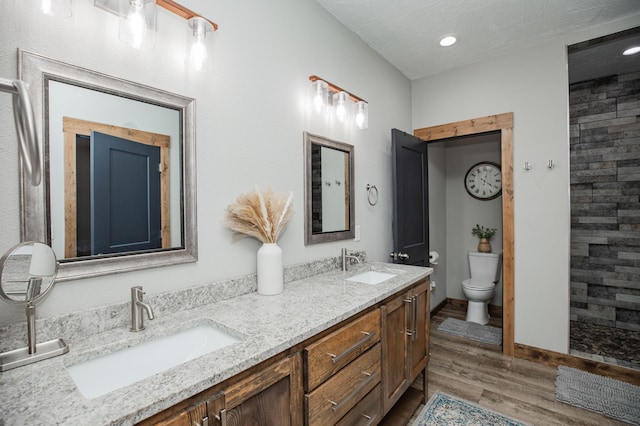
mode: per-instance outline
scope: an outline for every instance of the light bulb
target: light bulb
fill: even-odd
[[[150,47],[154,45],[155,25],[155,0],[120,0],[119,19],[119,39],[136,49],[140,49],[146,46]]]
[[[207,49],[202,39],[197,40],[192,44],[190,54],[190,61],[194,69],[198,71],[202,71],[205,70],[208,59],[208,54]]]
[[[314,91],[313,99],[313,103],[315,111],[318,113],[322,112],[325,109],[328,102],[328,87],[327,83],[321,80],[317,80],[313,82],[313,93]]]
[[[127,17],[127,24],[131,42],[131,46],[139,50],[142,46],[145,28],[145,19],[142,13],[142,7],[136,2],[132,0],[130,12]]]
[[[191,45],[188,56],[188,62],[190,67],[200,72],[209,71],[212,67],[210,59],[209,48],[207,44],[207,32],[213,32],[214,28],[212,24],[204,18],[197,16],[189,19],[188,23],[191,30],[189,33],[189,37]]]
[[[336,117],[340,122],[344,121],[346,117],[346,109],[347,93],[343,91],[334,95],[335,111]]]
[[[52,15],[53,11],[52,8],[52,0],[42,0],[41,6],[42,12],[48,15]]]
[[[356,103],[356,107],[355,124],[358,129],[364,129],[368,128],[368,104],[363,101],[359,101]]]
[[[67,18],[72,15],[72,0],[41,0],[40,6],[41,10],[44,14],[56,17]]]

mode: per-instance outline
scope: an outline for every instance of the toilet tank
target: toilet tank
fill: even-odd
[[[499,282],[501,271],[501,267],[500,263],[501,259],[501,254],[474,252],[469,252],[468,254],[471,278],[489,282]]]

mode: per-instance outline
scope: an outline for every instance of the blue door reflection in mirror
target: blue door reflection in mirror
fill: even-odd
[[[97,132],[91,132],[91,255],[126,252],[162,248],[162,242],[160,208],[160,148]]]

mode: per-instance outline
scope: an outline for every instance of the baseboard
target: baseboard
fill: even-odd
[[[441,310],[447,305],[448,301],[448,299],[445,299],[433,309],[430,313],[430,317],[432,318]]]
[[[640,371],[628,368],[582,358],[573,355],[560,353],[552,351],[529,346],[523,344],[515,343],[515,350],[514,357],[527,360],[554,367],[561,365],[568,366],[595,374],[609,377],[640,386]]]
[[[458,309],[467,310],[468,301],[466,300],[447,298],[444,302],[443,301],[444,305],[449,304],[454,307]],[[503,306],[489,305],[488,308],[490,316],[497,318],[503,318]]]

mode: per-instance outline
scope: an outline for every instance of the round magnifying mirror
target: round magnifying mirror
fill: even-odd
[[[0,297],[10,303],[25,304],[29,302],[33,304],[45,296],[53,286],[57,270],[57,262],[55,254],[50,246],[42,243],[30,241],[21,243],[6,252],[0,259]]]

